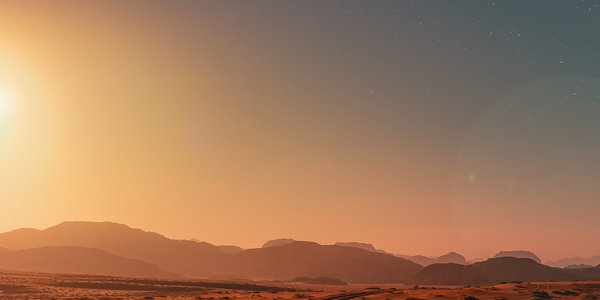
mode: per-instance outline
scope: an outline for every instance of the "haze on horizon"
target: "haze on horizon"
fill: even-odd
[[[500,250],[531,250],[546,260],[600,254],[600,240],[596,238],[600,211],[600,38],[600,8],[596,2],[540,1],[262,1],[258,3],[211,1],[54,1],[25,1],[0,2],[0,233],[22,227],[46,228],[66,220],[113,221],[178,238],[194,238],[212,243],[257,247],[269,239],[285,237],[328,244],[343,241],[367,242],[393,253],[435,255],[456,251],[468,257],[488,257]]]

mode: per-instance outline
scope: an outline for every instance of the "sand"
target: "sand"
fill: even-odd
[[[355,299],[524,299],[584,299],[589,300],[600,299],[600,282],[541,282],[511,283],[488,286],[466,287],[445,287],[441,286],[421,287],[402,285],[365,285],[325,286],[275,282],[232,282],[189,279],[148,279],[85,275],[72,275],[6,271],[1,271],[0,276],[0,299],[210,299],[323,299],[332,300]]]

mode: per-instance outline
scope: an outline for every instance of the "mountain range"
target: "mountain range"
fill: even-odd
[[[586,258],[576,257],[566,258],[554,261],[551,261],[547,262],[548,265],[556,267],[560,267],[564,268],[570,266],[582,265],[589,266],[594,266],[600,264],[600,255],[590,257]]]
[[[419,255],[409,255],[393,254],[381,249],[376,249],[372,244],[356,242],[339,242],[335,244],[336,246],[351,247],[357,248],[372,252],[382,253],[399,257],[409,260],[418,264],[422,266],[426,266],[431,264],[440,263],[446,263],[467,264],[465,257],[455,252],[451,252],[438,257],[431,257]]]
[[[31,229],[20,229],[0,234],[0,269],[7,269],[63,273],[97,274],[136,277],[153,277],[172,278],[181,276],[220,279],[274,280],[289,281],[295,278],[330,278],[332,282],[363,283],[399,283],[464,285],[496,283],[501,281],[564,280],[587,280],[600,279],[600,267],[588,267],[559,268],[543,265],[533,253],[525,251],[504,251],[485,261],[469,264],[463,256],[453,252],[437,257],[397,255],[376,248],[370,244],[355,242],[342,242],[331,245],[322,245],[314,242],[283,239],[269,241],[260,248],[246,250],[236,246],[219,246],[195,240],[181,240],[171,239],[159,234],[132,228],[122,224],[107,222],[65,222],[43,230]],[[577,260],[565,260],[562,264]]]
[[[406,281],[419,270],[421,266],[405,259],[384,254],[371,252],[356,248],[317,244],[312,242],[294,242],[279,246],[245,250],[232,252],[230,247],[225,249],[204,242],[169,239],[159,234],[131,228],[125,225],[107,222],[65,222],[43,230],[29,229],[22,229],[0,234],[0,246],[16,250],[43,248],[35,251],[47,251],[42,249],[48,247],[70,246],[92,248],[101,250],[121,258],[136,259],[154,265],[167,272],[185,276],[222,278],[226,275],[256,279],[268,279],[287,280],[301,276],[318,277],[323,276],[336,278],[351,283],[377,283]],[[64,270],[50,268],[54,272],[72,272],[66,266]],[[21,269],[30,267],[26,263],[21,267],[15,264],[10,267]],[[96,273],[96,269],[90,269],[87,273]],[[108,273],[104,271],[103,274],[122,275],[119,273]],[[153,277],[155,272],[149,272],[148,277]],[[50,261],[57,258],[53,256],[48,256]]]
[[[415,284],[436,285],[475,285],[496,284],[504,282],[527,281],[563,281],[586,280],[600,280],[600,266],[586,269],[564,269],[547,266],[528,258],[518,258],[505,256],[505,257],[492,258],[485,261],[476,263],[471,265],[462,265],[450,263],[444,264],[435,264],[425,267],[412,277],[411,282]]]

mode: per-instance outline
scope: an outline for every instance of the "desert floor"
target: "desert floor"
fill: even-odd
[[[67,275],[2,271],[0,275],[0,299],[224,299],[327,299],[331,300],[356,299],[525,299],[600,299],[600,282],[509,283],[491,286],[469,287],[417,287],[402,285],[369,285],[323,286],[272,282],[248,283],[244,282],[238,283],[187,279],[167,280],[122,278],[101,276]]]

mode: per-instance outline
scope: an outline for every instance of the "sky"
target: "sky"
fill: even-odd
[[[364,241],[393,253],[439,255],[453,250],[472,258],[487,257],[501,250],[532,250],[545,260],[600,254],[600,240],[595,238],[600,224],[600,41],[600,1],[483,1],[51,1],[0,1],[0,232],[22,227],[45,228],[66,220],[113,221],[183,239],[195,238],[213,243],[257,247],[269,239],[286,237],[329,244],[340,241]]]

